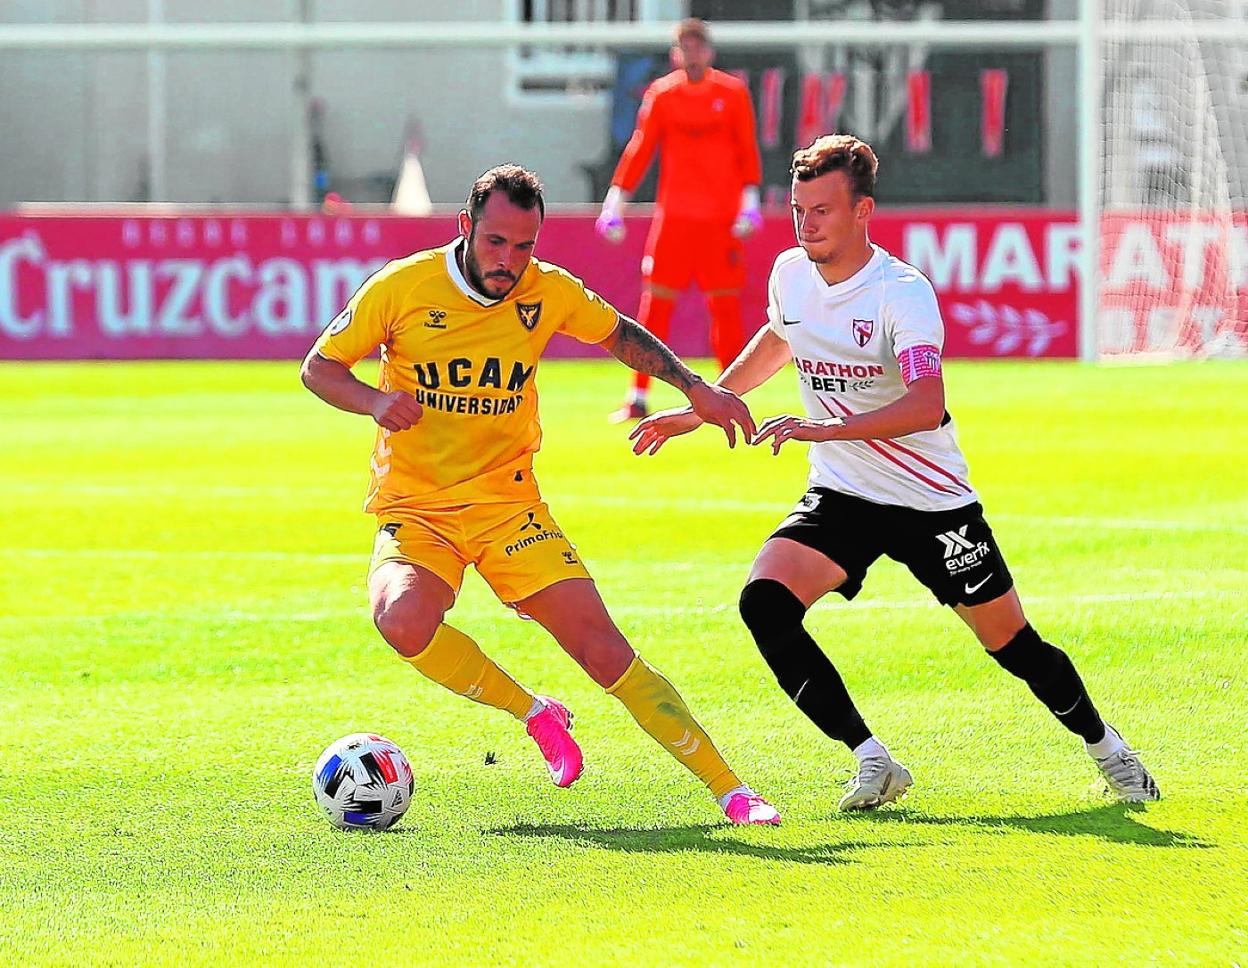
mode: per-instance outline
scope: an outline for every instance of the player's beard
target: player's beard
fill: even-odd
[[[487,277],[481,273],[479,264],[475,258],[474,251],[475,228],[471,233],[464,247],[463,264],[466,279],[473,288],[481,294],[491,299],[501,299],[506,297],[515,286],[518,280],[509,274],[505,274],[500,272],[491,274],[491,278],[510,281],[508,286],[500,292],[492,292],[487,285]]]

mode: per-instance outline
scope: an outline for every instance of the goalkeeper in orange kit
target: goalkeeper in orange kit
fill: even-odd
[[[680,68],[650,84],[643,98],[634,132],[619,161],[596,224],[598,234],[615,243],[623,237],[622,209],[644,176],[656,152],[661,156],[657,202],[642,262],[643,290],[636,319],[661,340],[667,339],[676,298],[694,280],[707,298],[712,349],[722,368],[728,366],[745,344],[739,296],[745,281],[744,239],[761,225],[758,185],[761,180],[761,162],[755,136],[755,116],[747,87],[735,77],[711,67],[715,55],[706,23],[690,18],[677,25],[673,58]],[[639,419],[647,414],[648,374],[634,373],[628,398],[613,420]]]

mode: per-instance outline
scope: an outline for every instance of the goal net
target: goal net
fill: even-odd
[[[1246,21],[1242,0],[1103,0],[1103,80],[1100,199],[1100,265],[1096,331],[1098,357],[1103,360],[1138,360],[1248,355],[1248,146],[1248,44],[1238,39]]]

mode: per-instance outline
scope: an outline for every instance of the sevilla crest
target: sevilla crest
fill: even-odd
[[[864,347],[870,340],[873,334],[874,328],[874,320],[853,319],[852,324],[853,334],[859,347]]]

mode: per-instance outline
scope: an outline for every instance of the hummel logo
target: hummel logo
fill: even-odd
[[[991,573],[978,583],[973,586],[968,583],[964,586],[965,594],[969,595],[974,593],[984,586],[994,573]]]
[[[677,741],[672,744],[672,747],[679,752],[687,756],[696,752],[700,746],[700,739],[692,735],[689,730],[685,730],[683,736]]]
[[[424,324],[427,328],[442,329],[446,329],[447,327],[444,321],[447,316],[447,312],[439,309],[429,309],[429,320]]]
[[[782,325],[788,326],[797,325],[801,323],[801,319],[792,320],[786,319],[782,317]]]
[[[957,531],[948,531],[935,536],[942,544],[944,557],[948,559],[966,550],[973,549],[976,545],[965,537],[969,525],[964,525]]]

